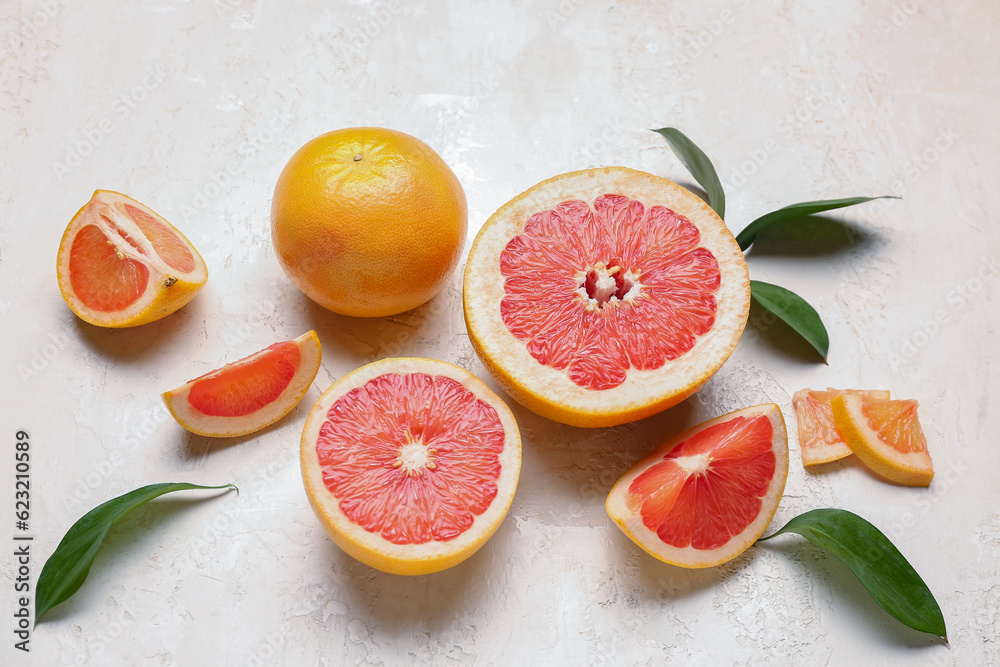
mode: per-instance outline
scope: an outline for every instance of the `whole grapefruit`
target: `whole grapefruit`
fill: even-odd
[[[272,239],[278,260],[293,283],[318,304],[340,314],[364,317],[386,316],[410,310],[429,300],[443,287],[459,261],[467,234],[467,201],[456,175],[435,151],[415,137],[398,131],[373,127],[357,127],[328,132],[308,142],[293,155],[279,177],[272,201]]]

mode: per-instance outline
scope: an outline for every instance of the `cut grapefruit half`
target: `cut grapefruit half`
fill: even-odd
[[[745,551],[764,531],[775,513],[783,492],[788,470],[788,454],[785,424],[779,408],[773,404],[764,404],[736,411],[696,426],[668,441],[631,468],[612,488],[606,503],[607,512],[625,534],[644,550],[661,561],[688,568],[703,568],[725,563]]]
[[[295,407],[304,395],[318,372],[321,360],[321,346],[315,331],[310,331],[297,338],[276,343],[260,351],[208,373],[162,395],[168,409],[180,425],[191,432],[208,437],[233,437],[256,432],[281,419]]]
[[[173,226],[146,206],[127,196],[113,191],[97,190],[89,202],[73,217],[62,238],[57,256],[57,277],[62,295],[72,311],[82,319],[97,326],[117,328],[136,326],[157,320],[179,309],[190,301],[207,281],[207,266],[192,244]]]
[[[840,390],[829,388],[825,391],[805,389],[797,391],[793,397],[793,403],[796,413],[801,454],[803,466],[808,467],[836,461],[853,453],[844,440],[834,421],[831,403],[832,397],[836,395],[858,395],[864,398],[890,399],[890,392],[883,390]]]
[[[926,487],[930,485],[934,473],[925,438],[917,416],[918,401],[912,400],[894,400],[867,398],[855,395],[841,395],[833,397],[831,403],[835,423],[851,450],[872,470],[887,479],[902,485]]]
[[[384,359],[359,368],[327,389],[309,413],[301,441],[301,460],[305,488],[310,503],[324,528],[339,547],[361,562],[385,572],[408,575],[433,573],[457,565],[478,550],[496,530],[512,503],[522,461],[520,437],[514,417],[504,402],[477,378],[461,368],[440,361],[412,358]]]
[[[572,425],[594,427],[615,425],[646,417],[673,406],[700,388],[722,365],[734,349],[746,323],[750,297],[747,267],[741,250],[722,220],[697,196],[666,179],[620,166],[567,173],[540,183],[502,206],[484,225],[475,240],[465,269],[464,310],[470,339],[483,364],[505,390],[526,407],[546,417]]]

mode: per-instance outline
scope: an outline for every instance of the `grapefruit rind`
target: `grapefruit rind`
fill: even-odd
[[[873,471],[888,480],[906,486],[929,487],[934,475],[932,461],[927,451],[901,452],[882,441],[876,430],[871,427],[862,410],[866,400],[860,396],[841,395],[833,398],[831,402],[835,421],[847,444],[863,463]],[[915,426],[919,429],[919,421]]]
[[[179,424],[187,430],[198,435],[217,438],[242,436],[259,431],[280,420],[296,406],[308,390],[319,369],[322,355],[320,342],[315,331],[310,331],[290,341],[300,347],[300,362],[293,376],[279,395],[265,406],[249,414],[231,417],[207,415],[194,408],[188,400],[192,387],[199,381],[240,364],[246,364],[267,353],[266,349],[218,369],[161,395],[170,413]]]
[[[842,459],[852,454],[852,450],[848,446],[834,423],[830,401],[835,394],[856,394],[867,398],[890,399],[890,392],[886,390],[840,390],[828,387],[825,391],[805,389],[797,391],[793,397],[802,462],[804,467],[812,467]]]
[[[726,414],[698,425],[670,439],[637,463],[614,485],[606,501],[606,513],[632,541],[653,557],[670,564],[687,568],[703,568],[716,566],[734,559],[753,544],[764,532],[774,516],[783,493],[788,471],[787,431],[781,411],[776,404],[761,404]],[[679,548],[663,542],[656,533],[645,526],[640,512],[629,508],[626,493],[635,478],[663,459],[664,455],[699,432],[738,417],[754,417],[763,415],[768,418],[772,427],[772,450],[775,456],[775,469],[766,493],[762,498],[760,511],[754,520],[740,533],[731,537],[727,543],[715,549],[703,550],[690,547]]]
[[[720,368],[734,350],[747,320],[750,300],[749,279],[745,259],[732,234],[711,207],[693,193],[664,178],[621,166],[566,173],[543,181],[506,203],[485,223],[475,239],[466,266],[463,291],[464,311],[470,342],[484,366],[502,388],[521,404],[541,415],[566,424],[585,427],[611,426],[638,420],[672,407],[694,393]],[[717,303],[714,326],[688,352],[654,370],[628,369],[625,381],[613,390],[601,391],[582,387],[573,382],[565,371],[541,365],[501,320],[500,305],[505,295],[504,278],[499,269],[501,254],[509,240],[520,233],[533,213],[555,208],[561,202],[580,199],[590,204],[597,197],[610,192],[640,201],[647,209],[661,204],[693,222],[701,234],[699,246],[709,250],[718,262],[722,282],[714,295]]]
[[[180,231],[145,205],[121,193],[107,190],[96,190],[91,199],[76,213],[63,234],[57,257],[57,274],[60,290],[66,303],[77,316],[90,324],[110,328],[127,328],[153,322],[166,316],[186,305],[205,284],[208,276],[207,266],[195,248]],[[70,278],[70,258],[73,241],[81,228],[87,225],[97,226],[122,255],[143,263],[149,271],[148,282],[140,297],[122,310],[105,312],[88,307],[74,292]],[[124,210],[126,205],[135,207],[165,226],[185,244],[193,256],[194,266],[191,271],[181,271],[169,265],[159,256],[138,226],[132,221]],[[97,216],[98,211],[109,212],[117,225],[129,232],[129,237],[143,249],[142,253],[116,234],[109,233],[104,222]]]
[[[357,560],[376,569],[393,574],[408,575],[430,574],[453,567],[473,555],[495,532],[510,508],[516,488],[521,464],[521,443],[519,431],[513,414],[504,402],[480,380],[466,370],[445,362],[419,358],[391,358],[377,361],[357,369],[334,383],[322,394],[309,413],[303,431],[300,450],[303,479],[309,503],[326,531],[337,546]],[[486,511],[476,517],[472,526],[455,538],[445,541],[434,540],[420,544],[396,544],[375,533],[367,531],[352,521],[341,511],[338,500],[325,485],[316,447],[321,428],[332,405],[351,390],[363,386],[373,379],[388,373],[419,373],[448,376],[495,409],[505,433],[504,447],[499,456],[502,471],[496,481],[497,494]]]

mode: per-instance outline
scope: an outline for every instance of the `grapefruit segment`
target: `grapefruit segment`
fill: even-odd
[[[301,440],[302,470],[307,496],[320,521],[335,543],[351,556],[375,568],[395,574],[426,574],[452,567],[472,555],[492,535],[510,507],[518,479],[521,455],[519,433],[511,411],[494,393],[467,371],[443,362],[424,359],[385,359],[355,370],[328,388],[310,411]]]
[[[636,464],[614,485],[607,499],[606,510],[622,531],[646,552],[667,563],[692,568],[710,567],[732,560],[750,546],[764,531],[774,515],[783,492],[788,468],[787,437],[783,418],[777,405],[765,404],[743,409],[703,423],[669,440]]]
[[[91,199],[72,219],[63,236],[57,258],[57,277],[62,295],[75,314],[91,324],[115,328],[135,326],[157,320],[179,309],[191,300],[207,281],[207,267],[195,248],[177,229],[144,205],[118,192],[97,190]]]
[[[797,391],[793,397],[793,403],[796,413],[801,454],[803,466],[808,467],[831,462],[849,456],[852,452],[834,422],[831,400],[836,395],[857,395],[867,398],[887,399],[891,397],[888,390],[841,390],[829,388],[825,391],[805,389]]]
[[[277,343],[251,355],[206,374],[162,395],[168,409],[181,426],[194,433],[209,437],[230,437],[244,435],[258,431],[282,418],[298,404],[317,374],[321,359],[321,347],[316,332],[310,331],[295,339]]]
[[[697,390],[729,357],[745,325],[749,304],[749,283],[744,255],[721,219],[698,197],[665,179],[618,166],[563,174],[535,186],[504,205],[486,223],[477,236],[467,262],[464,289],[464,309],[471,342],[489,372],[516,400],[546,417],[577,426],[609,426],[635,420],[671,407]]]
[[[927,443],[917,416],[918,403],[914,400],[894,400],[870,398],[856,395],[839,395],[832,398],[831,403],[835,424],[849,447],[869,468],[889,480],[907,486],[929,486],[933,477],[933,465],[927,449]]]

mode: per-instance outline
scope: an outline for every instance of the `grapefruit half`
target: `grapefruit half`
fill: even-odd
[[[281,419],[295,407],[304,395],[318,372],[321,359],[321,346],[315,331],[310,331],[297,338],[276,343],[260,351],[208,373],[162,395],[168,409],[180,425],[191,432],[208,437],[233,437],[256,432]]]
[[[412,358],[385,359],[359,368],[327,389],[309,413],[301,441],[301,460],[305,488],[310,503],[324,528],[339,547],[362,563],[386,572],[408,575],[435,573],[460,563],[478,550],[495,531],[511,506],[519,474],[521,458],[520,436],[514,417],[502,400],[477,378],[461,368],[440,361]]]
[[[113,191],[97,190],[89,202],[73,217],[62,238],[57,256],[57,273],[60,289],[66,302],[76,315],[94,325],[116,328],[136,326],[154,321],[174,312],[189,302],[207,281],[207,266],[192,244],[172,225],[146,206],[127,196]]]
[[[762,534],[773,517],[783,492],[788,470],[787,437],[783,418],[777,404],[764,404],[739,410],[698,425],[666,442],[631,468],[613,487],[606,502],[606,511],[625,534],[644,550],[661,561],[688,568],[710,567],[729,561],[747,549]]]
[[[793,403],[796,413],[800,447],[803,466],[809,467],[835,461],[850,455],[852,452],[834,422],[831,400],[833,396],[854,394],[867,398],[889,399],[891,394],[887,390],[840,390],[829,388],[825,391],[803,389],[796,392],[793,397]]]
[[[566,173],[538,184],[501,207],[481,228],[469,256],[464,279],[464,310],[471,343],[488,371],[516,400],[541,415],[572,425],[593,427],[615,425],[649,416],[672,406],[696,391],[721,367],[737,343],[747,320],[750,296],[746,261],[732,234],[712,209],[696,195],[665,179],[621,166]]]
[[[834,396],[831,402],[834,419],[848,446],[872,470],[889,480],[902,485],[928,487],[933,479],[933,464],[928,452],[927,443],[917,416],[918,403],[914,400],[899,400],[877,399],[854,395]]]

